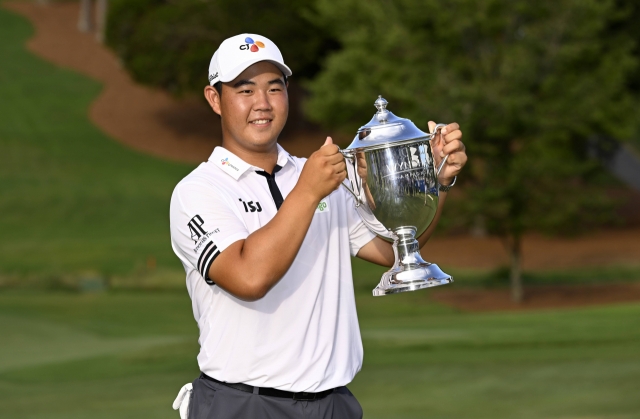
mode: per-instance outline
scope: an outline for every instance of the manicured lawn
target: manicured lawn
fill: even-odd
[[[62,285],[74,286],[84,277],[101,277],[115,287],[147,287],[182,289],[183,271],[170,246],[168,219],[169,198],[174,186],[193,166],[167,162],[135,152],[108,138],[91,124],[87,116],[89,106],[102,87],[88,78],[45,62],[26,51],[24,44],[33,30],[24,19],[0,8],[0,150],[0,287],[6,284],[58,288]],[[640,267],[587,268],[555,273],[525,273],[525,283],[586,282],[611,278],[618,280],[638,280]],[[441,266],[454,275],[458,285],[496,285],[506,281],[506,271],[484,272],[460,271],[451,267]],[[360,263],[358,271],[371,269]],[[360,288],[370,290],[374,285],[366,284]]]
[[[365,365],[350,387],[362,403],[368,418],[639,418],[640,354],[640,304],[585,309],[509,314],[463,314],[430,302],[428,291],[379,298],[360,294],[357,301],[365,349]],[[4,291],[0,293],[0,416],[14,419],[65,418],[176,418],[170,406],[180,386],[196,377],[197,331],[186,292],[77,294]]]
[[[0,288],[0,418],[24,419],[177,418],[170,406],[180,386],[196,377],[197,330],[183,283],[182,269],[169,247],[168,200],[175,183],[191,170],[189,166],[163,162],[127,149],[100,133],[87,119],[87,107],[102,88],[95,82],[44,62],[24,50],[24,42],[33,31],[25,20],[0,9],[0,226],[0,279],[9,277],[21,282],[39,278],[59,289],[65,278],[98,275],[143,286],[148,278],[177,292],[113,292],[86,294]],[[511,314],[462,314],[429,301],[430,290],[380,298],[370,297],[381,270],[359,262],[356,266],[355,285],[366,354],[364,368],[350,387],[363,404],[367,418],[640,418],[640,304],[588,309]],[[486,277],[469,275],[469,281],[485,284]]]
[[[149,257],[156,258],[158,269],[181,271],[181,266],[171,251],[168,228],[169,197],[175,184],[191,170],[190,166],[165,162],[133,151],[108,138],[91,124],[87,116],[88,106],[101,90],[99,84],[75,73],[49,64],[26,51],[24,43],[32,32],[31,26],[22,18],[0,8],[0,143],[0,275],[57,276],[92,271],[105,275],[126,275],[145,266]]]

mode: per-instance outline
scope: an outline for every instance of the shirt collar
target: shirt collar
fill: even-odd
[[[213,164],[221,169],[236,180],[237,180],[246,172],[250,169],[259,170],[264,170],[256,166],[251,165],[221,146],[217,146],[213,151],[209,159]],[[277,145],[278,152],[277,165],[278,165],[284,168],[289,161],[293,162],[293,157],[278,144]]]
[[[282,167],[284,168],[288,161],[289,162],[294,163],[293,158],[289,153],[280,146],[280,144],[277,144],[278,151],[278,155],[277,164]]]

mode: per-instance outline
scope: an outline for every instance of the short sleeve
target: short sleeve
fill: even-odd
[[[170,211],[170,226],[172,246],[175,253],[187,267],[195,268],[209,285],[215,284],[208,276],[209,270],[214,260],[230,245],[236,241],[246,239],[249,233],[243,221],[237,213],[235,208],[231,206],[222,193],[204,182],[190,181],[182,181],[175,189],[171,198]]]
[[[346,199],[347,219],[349,234],[350,251],[352,256],[356,256],[360,249],[376,237],[376,236],[364,223],[356,209],[354,198],[348,193],[344,192]]]

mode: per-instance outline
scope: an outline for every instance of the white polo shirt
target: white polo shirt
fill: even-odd
[[[217,286],[206,275],[214,259],[231,244],[246,237],[266,224],[276,215],[277,209],[265,176],[255,172],[264,170],[250,165],[222,147],[216,147],[208,162],[201,164],[177,185],[172,196],[170,212],[172,247],[184,266],[195,318],[200,329],[198,364],[204,373],[221,381],[298,392],[317,392],[348,384],[361,368],[363,352],[355,305],[350,256],[375,237],[363,223],[355,209],[353,198],[341,187],[322,200],[316,211],[300,250],[286,274],[262,299],[252,302],[240,300]],[[292,157],[278,145],[277,165],[282,167],[275,175],[275,180],[284,200],[296,184],[306,160]]]

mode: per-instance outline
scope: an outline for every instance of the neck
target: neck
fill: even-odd
[[[249,149],[242,147],[231,141],[225,141],[223,138],[222,147],[233,153],[244,161],[254,166],[261,168],[269,173],[273,173],[273,170],[277,162],[278,154],[277,144],[275,141],[273,144],[263,148]]]

